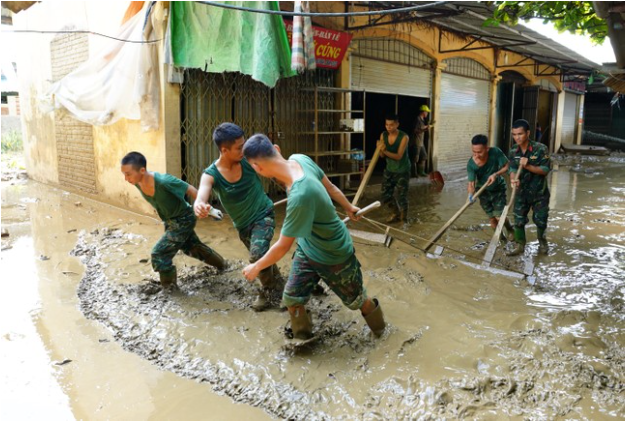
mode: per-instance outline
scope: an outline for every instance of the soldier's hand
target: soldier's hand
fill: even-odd
[[[487,186],[489,186],[493,184],[496,180],[496,176],[497,175],[493,174],[491,175],[490,175],[486,182]]]
[[[520,165],[524,170],[524,167],[525,169],[528,163],[528,158],[526,157],[521,157],[519,166]]]
[[[206,218],[208,215],[211,207],[208,203],[195,202],[194,205],[194,211],[195,215],[199,218]]]
[[[473,195],[474,194],[469,194],[468,197],[468,202],[472,204],[473,203],[476,201]]]
[[[357,221],[361,219],[361,216],[356,216],[356,213],[361,209],[355,206],[351,206],[350,208],[345,209],[345,210],[352,221]]]
[[[384,149],[385,147],[384,141],[380,139],[377,142],[377,148]]]
[[[518,180],[513,180],[512,179],[511,184],[512,189],[518,189],[520,185],[520,181]]]
[[[215,220],[219,221],[223,219],[223,215],[221,211],[219,209],[212,207],[211,207],[208,213],[208,215],[212,217]]]
[[[245,267],[242,272],[245,277],[248,281],[254,281],[257,276],[258,276],[259,272],[255,265],[257,263],[252,263]]]

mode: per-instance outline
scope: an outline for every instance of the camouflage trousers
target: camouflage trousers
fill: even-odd
[[[269,249],[274,234],[275,226],[275,216],[274,209],[268,209],[267,213],[265,217],[254,222],[247,227],[238,231],[240,240],[242,241],[249,251],[249,262],[254,263],[264,256]],[[273,279],[280,277],[278,266],[274,265],[262,270],[259,274],[259,279],[264,287],[271,283]]]
[[[540,196],[535,192],[530,192],[523,190],[519,192],[515,200],[514,209],[514,215],[515,219],[514,226],[523,227],[529,222],[528,214],[531,209],[533,210],[533,221],[538,229],[547,229],[548,219],[550,194],[547,188]]]
[[[283,299],[284,306],[291,307],[306,304],[310,298],[319,280],[322,279],[349,309],[356,310],[362,307],[367,297],[366,290],[363,286],[363,281],[360,263],[354,253],[344,263],[333,265],[322,264],[309,260],[298,245],[293,257],[292,268],[284,290]]]
[[[395,211],[402,211],[407,213],[408,207],[408,194],[410,175],[409,171],[402,173],[388,172],[390,171],[385,170],[382,185],[382,203]],[[394,197],[395,189],[398,188],[398,192],[397,199]]]
[[[177,252],[181,250],[187,255],[202,261],[202,256],[197,253],[202,249],[217,255],[212,249],[204,244],[198,237],[194,230],[196,222],[196,217],[192,212],[184,216],[170,220],[164,221],[165,229],[165,233],[152,249],[151,258],[152,267],[156,272],[171,273],[176,269],[172,261]]]
[[[489,218],[499,218],[502,213],[507,201],[507,192],[505,188],[501,190],[497,190],[491,191],[487,189],[479,196],[480,204],[482,208]]]

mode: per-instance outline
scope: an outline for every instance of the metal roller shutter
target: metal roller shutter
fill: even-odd
[[[430,98],[432,89],[432,71],[427,69],[356,56],[351,56],[351,88],[356,89],[389,94],[397,94],[420,97]]]
[[[562,133],[561,144],[575,144],[575,136],[577,117],[577,95],[572,93],[566,92],[562,124]]]
[[[473,136],[479,134],[488,135],[489,119],[489,103],[490,81],[470,78],[462,76],[443,73],[441,83],[440,119],[436,124],[438,131],[438,139],[435,151],[437,158],[437,170],[445,173],[449,176],[460,176],[465,173],[467,162],[471,155],[470,141]]]

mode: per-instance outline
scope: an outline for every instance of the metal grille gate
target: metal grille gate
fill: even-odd
[[[311,123],[302,111],[313,109],[314,94],[303,90],[317,86],[334,86],[335,71],[321,69],[293,77],[280,80],[273,90],[245,75],[238,73],[208,73],[195,69],[186,69],[184,75],[184,82],[181,92],[181,132],[182,178],[195,186],[199,183],[203,170],[219,157],[219,153],[212,140],[212,132],[216,126],[225,121],[234,122],[241,126],[247,136],[257,133],[267,134],[274,142],[280,145],[284,156],[313,149],[313,137],[306,137],[300,133],[311,129]],[[269,191],[273,191],[266,180],[264,186]],[[331,94],[326,101],[333,103],[334,98]]]

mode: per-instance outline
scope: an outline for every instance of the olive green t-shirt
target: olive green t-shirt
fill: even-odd
[[[411,166],[408,153],[408,148],[405,148],[403,154],[399,160],[396,160],[386,156],[386,169],[388,172],[399,173],[405,173],[410,172]],[[385,145],[386,150],[392,153],[396,154],[398,151],[402,142],[403,138],[407,136],[407,134],[400,130],[394,143],[395,144],[389,144],[388,140],[389,134],[387,131],[383,132],[383,138]]]
[[[475,189],[477,190],[485,184],[490,176],[498,171],[506,165],[509,161],[507,157],[498,147],[490,147],[488,153],[488,158],[485,164],[480,167],[475,163],[472,157],[469,160],[467,166],[468,181],[471,182],[475,181]],[[486,190],[491,191],[506,190],[506,184],[504,179],[500,174],[493,184],[486,188]]]
[[[214,181],[212,191],[216,193],[225,210],[230,216],[236,229],[245,229],[251,224],[266,216],[268,210],[274,205],[263,189],[260,178],[245,158],[241,160],[242,172],[242,176],[237,182],[233,183],[229,182],[222,176],[217,167],[215,161],[203,172],[214,177]]]
[[[192,206],[188,202],[185,197],[188,187],[187,183],[171,175],[164,173],[153,172],[155,185],[155,192],[152,197],[144,194],[139,185],[135,185],[139,190],[141,194],[156,210],[160,218],[164,221],[175,219],[186,215],[193,212]]]
[[[307,156],[299,154],[293,154],[288,159],[298,162],[303,170],[304,176],[294,182],[288,194],[286,215],[281,232],[285,236],[298,238],[297,242],[307,257],[316,262],[330,265],[341,264],[350,258],[354,251],[352,240],[345,224],[340,220],[330,197],[322,182],[325,173]]]

